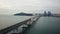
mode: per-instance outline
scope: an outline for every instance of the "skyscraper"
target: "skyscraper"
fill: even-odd
[[[44,16],[47,16],[47,14],[45,10],[44,12]]]
[[[48,16],[51,16],[51,11],[48,11]]]

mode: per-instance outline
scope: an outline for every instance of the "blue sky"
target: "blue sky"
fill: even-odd
[[[43,11],[48,10],[46,11],[51,11],[53,13],[59,13],[60,15],[60,0],[0,0],[0,14],[12,14],[16,13],[21,12],[34,13],[43,13]]]

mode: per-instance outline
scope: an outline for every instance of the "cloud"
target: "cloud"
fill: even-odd
[[[11,8],[13,6],[9,5],[8,5],[4,3],[0,2],[0,8]]]
[[[0,8],[3,8],[8,9],[15,10],[15,12],[13,10],[14,13],[17,12],[21,11],[20,12],[22,11],[25,12],[30,12],[28,11],[33,12],[35,12],[33,11],[38,12],[40,11],[34,11],[36,10],[42,10],[48,8],[46,9],[53,8],[53,10],[55,6],[56,8],[60,7],[60,0],[0,0]],[[8,12],[9,14],[10,12],[10,11]],[[1,12],[1,11],[0,10],[0,12]],[[3,10],[3,12],[4,12],[4,11]],[[43,11],[41,11],[41,12],[42,12]],[[58,12],[59,12],[59,11],[58,10]],[[16,10],[17,10],[17,11],[16,11]],[[12,12],[12,11],[11,11],[11,12]]]

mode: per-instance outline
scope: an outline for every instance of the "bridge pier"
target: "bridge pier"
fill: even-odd
[[[39,19],[39,16],[38,17],[34,17],[27,21],[27,24],[25,24],[25,26],[23,26],[23,31],[22,34],[24,34],[24,32],[26,32],[26,31],[30,26],[32,26],[34,22],[35,23]],[[27,25],[27,26],[26,26]]]
[[[39,16],[35,17],[33,17],[26,21],[26,23],[22,25],[22,32],[18,32],[18,29],[14,29],[17,31],[12,33],[13,34],[24,34],[25,31],[26,33],[26,31],[29,27],[33,25],[33,23],[39,19]]]

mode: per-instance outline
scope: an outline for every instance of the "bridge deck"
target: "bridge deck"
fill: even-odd
[[[3,29],[11,26],[18,23],[28,19],[32,17],[33,16],[10,16],[6,15],[4,16],[0,16],[0,30],[2,30]],[[27,17],[28,17],[28,18],[27,19]]]

